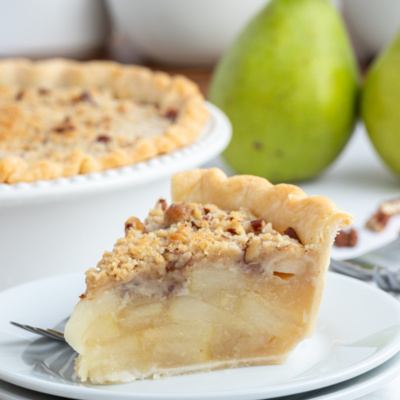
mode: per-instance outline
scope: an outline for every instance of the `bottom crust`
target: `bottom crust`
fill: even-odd
[[[103,375],[102,379],[98,380],[91,378],[90,381],[95,384],[104,384],[127,383],[137,380],[144,379],[156,379],[186,374],[210,372],[212,371],[225,369],[268,365],[281,364],[286,360],[290,353],[279,356],[256,358],[241,360],[235,360],[209,363],[205,365],[195,365],[176,368],[160,369],[155,369],[145,374],[138,370],[116,372]],[[88,370],[78,355],[76,362],[75,369],[79,372],[79,376],[88,376]]]

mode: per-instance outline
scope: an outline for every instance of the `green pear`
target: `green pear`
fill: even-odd
[[[358,71],[354,55],[341,19],[332,5],[326,0],[273,0],[248,24],[222,58],[215,69],[210,86],[209,99],[226,113],[233,125],[233,136],[230,144],[224,153],[224,158],[236,172],[264,176],[272,182],[295,181],[312,178],[321,172],[336,158],[347,142],[353,130],[357,114],[358,84]]]
[[[396,173],[400,175],[400,31],[398,35],[393,41],[374,62],[369,70],[363,87],[361,105],[361,115],[363,119],[370,138],[375,148],[385,163]]]

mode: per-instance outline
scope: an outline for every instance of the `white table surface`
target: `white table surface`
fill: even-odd
[[[338,206],[354,215],[356,220],[353,225],[359,233],[359,243],[354,249],[333,248],[333,256],[340,258],[345,258],[378,246],[389,241],[398,235],[400,230],[400,216],[392,219],[384,232],[378,234],[367,231],[364,227],[365,222],[376,210],[379,204],[385,200],[400,197],[400,179],[387,169],[376,154],[368,139],[363,126],[359,124],[356,128],[353,136],[346,148],[338,158],[326,172],[315,180],[297,184],[303,188],[308,195],[316,194],[325,195],[335,201]],[[362,400],[398,400],[400,396],[400,376],[393,381],[381,388],[361,397]],[[61,398],[24,391],[24,394],[11,397],[4,397],[0,392],[0,399],[12,400],[37,399],[55,400]],[[227,173],[231,172],[222,159],[218,158],[207,164],[206,167],[216,166],[224,169]]]

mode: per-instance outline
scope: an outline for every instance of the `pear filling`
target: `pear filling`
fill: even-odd
[[[155,371],[160,375],[176,373],[181,369],[189,370],[207,370],[219,368],[281,362],[292,349],[296,341],[302,338],[305,320],[298,320],[303,313],[296,300],[301,296],[308,296],[311,303],[313,297],[312,282],[308,285],[299,284],[296,273],[279,272],[269,268],[275,266],[273,259],[264,262],[255,274],[245,263],[233,265],[230,269],[225,265],[200,266],[185,269],[180,280],[174,277],[174,285],[168,273],[159,279],[147,279],[139,275],[131,282],[108,290],[97,298],[86,299],[78,305],[69,324],[78,325],[81,320],[79,343],[70,343],[80,354],[75,368],[83,381],[89,378],[94,383],[109,383],[133,380],[139,378],[154,377]],[[202,369],[201,365],[206,363],[206,369]]]

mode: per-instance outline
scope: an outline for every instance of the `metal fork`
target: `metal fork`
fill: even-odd
[[[10,325],[11,324],[18,327],[33,333],[44,336],[44,337],[60,341],[66,343],[65,338],[63,333],[53,329],[44,329],[37,327],[33,327],[29,325],[23,324],[18,323],[13,321],[10,321]]]
[[[381,289],[388,291],[400,291],[400,275],[395,273],[393,266],[398,264],[400,270],[400,236],[392,242],[384,246],[354,258],[346,260],[341,260],[331,259],[330,266],[331,270],[363,280],[374,280]]]
[[[373,278],[376,283],[378,287],[386,291],[396,292],[400,292],[400,278],[399,271],[393,271],[390,269],[386,269],[375,267],[373,271]]]

